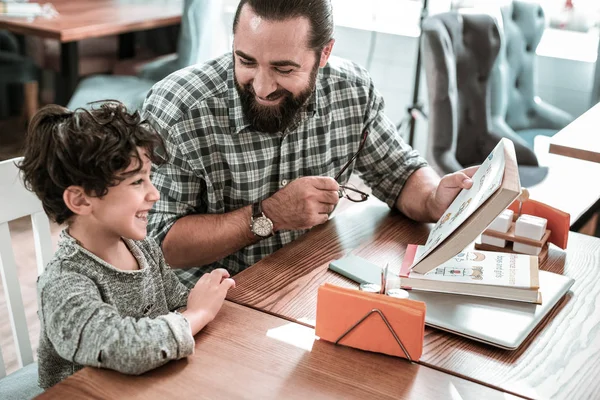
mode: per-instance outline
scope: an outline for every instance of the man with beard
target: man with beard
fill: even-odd
[[[218,267],[224,267],[233,275],[290,242],[314,226],[324,223],[339,200],[339,192],[354,170],[371,186],[374,195],[415,220],[436,221],[462,188],[470,188],[473,169],[448,175],[441,179],[414,150],[404,143],[383,111],[383,101],[365,70],[353,63],[330,56],[334,45],[331,0],[240,0],[233,24],[233,52],[206,63],[178,71],[154,86],[144,103],[145,117],[156,127],[166,141],[167,163],[154,168],[153,182],[163,196],[149,215],[149,231],[162,245],[166,260],[176,271],[184,284],[191,286],[204,273]]]

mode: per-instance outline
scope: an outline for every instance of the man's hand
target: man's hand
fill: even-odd
[[[291,182],[272,196],[261,203],[265,215],[273,221],[274,231],[281,230],[293,230],[308,229],[328,221],[328,214],[332,212],[339,200],[339,184],[331,177],[310,176],[297,179]]]
[[[440,181],[438,186],[432,193],[432,195],[429,200],[429,205],[428,207],[432,216],[437,220],[441,217],[443,212],[446,210],[462,189],[467,189],[471,188],[473,184],[472,177],[479,167],[478,165],[453,173],[445,175]]]

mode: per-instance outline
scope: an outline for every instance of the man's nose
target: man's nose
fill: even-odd
[[[256,95],[261,98],[266,99],[268,95],[276,91],[277,87],[276,81],[271,77],[269,72],[263,70],[258,72],[255,77],[253,83],[253,88]]]

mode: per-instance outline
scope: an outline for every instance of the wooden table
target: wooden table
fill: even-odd
[[[600,102],[593,107],[555,135],[552,138],[550,146],[550,153],[557,154],[578,159],[600,163]]]
[[[511,395],[430,368],[385,355],[365,352],[316,340],[313,329],[238,305],[226,302],[216,319],[196,337],[195,353],[186,359],[173,362],[141,376],[128,376],[109,370],[86,368],[45,392],[39,399],[85,398],[90,399],[150,399],[155,398],[202,399],[384,399],[509,399]]]
[[[555,308],[518,350],[507,351],[430,328],[426,329],[423,355],[420,363],[509,393],[532,398],[593,398],[599,393],[600,363],[600,313],[598,309],[600,301],[600,239],[571,232],[567,253],[552,246],[542,269],[571,276],[576,280],[571,293],[562,299]],[[329,260],[341,257],[350,252],[380,265],[390,262],[390,268],[397,272],[408,243],[424,244],[431,226],[411,222],[397,212],[391,211],[382,203],[369,201],[347,211],[234,277],[238,285],[227,296],[231,301],[312,326],[315,318],[317,289],[324,282],[355,288],[355,283],[327,269]]]
[[[76,0],[52,0],[51,2],[59,13],[58,17],[51,19],[38,18],[34,19],[0,17],[0,29],[5,29],[18,34],[35,36],[43,38],[55,39],[61,42],[60,83],[57,84],[57,103],[64,105],[68,102],[77,84],[79,75],[78,66],[78,41],[85,39],[114,35],[120,35],[119,57],[124,58],[133,56],[134,48],[134,42],[132,32],[173,25],[180,23],[183,7],[182,0]]]

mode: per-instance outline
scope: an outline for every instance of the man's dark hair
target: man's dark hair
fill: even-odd
[[[73,111],[57,105],[48,105],[39,110],[32,119],[27,132],[24,157],[19,166],[26,187],[35,193],[42,203],[46,214],[59,224],[68,220],[74,214],[63,202],[63,192],[70,186],[81,186],[88,195],[102,197],[108,192],[109,187],[117,185],[123,180],[138,173],[143,167],[141,156],[137,151],[138,147],[143,149],[152,162],[160,164],[164,161],[157,155],[156,150],[165,148],[162,139],[146,121],[142,120],[138,112],[130,114],[121,103],[114,101],[103,102],[99,108],[90,110],[80,108]],[[138,162],[136,168],[124,174],[124,170],[131,164],[132,158]]]
[[[309,20],[311,28],[308,43],[309,48],[319,53],[333,37],[334,25],[332,8],[330,0],[241,0],[236,11],[233,24],[233,33],[235,34],[241,11],[244,5],[249,5],[256,14],[265,19],[275,21],[282,21],[294,18],[304,17]]]

